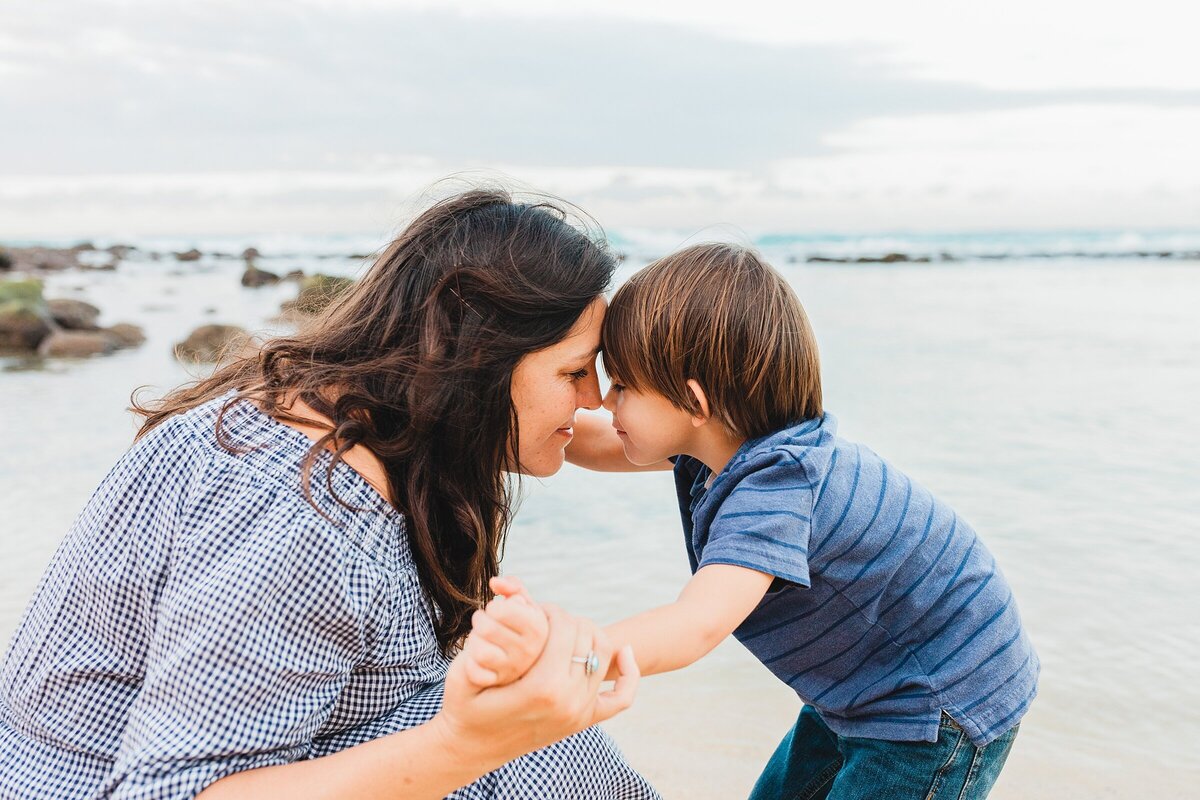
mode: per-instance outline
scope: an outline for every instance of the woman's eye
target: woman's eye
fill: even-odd
[[[575,380],[581,380],[589,376],[589,370],[585,369],[581,369],[570,373],[570,377]]]

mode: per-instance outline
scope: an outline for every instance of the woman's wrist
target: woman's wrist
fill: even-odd
[[[431,737],[445,753],[450,754],[452,762],[461,765],[471,773],[471,781],[496,769],[528,751],[515,746],[504,747],[506,740],[510,738],[502,728],[496,729],[487,736],[485,731],[459,725],[447,710],[441,710],[426,723]]]

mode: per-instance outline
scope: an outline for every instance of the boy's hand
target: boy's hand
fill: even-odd
[[[470,682],[479,688],[507,685],[524,675],[536,661],[546,644],[549,628],[545,612],[534,603],[518,579],[496,577],[491,580],[491,588],[498,595],[483,609],[475,612],[472,618],[472,631],[460,656],[463,660],[464,674]]]

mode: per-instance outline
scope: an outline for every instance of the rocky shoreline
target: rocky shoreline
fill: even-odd
[[[96,325],[100,309],[84,301],[61,298],[48,300],[43,297],[41,281],[28,279],[0,281],[0,354],[35,355],[42,357],[69,357],[78,358],[109,354],[117,350],[140,346],[146,339],[140,326],[125,322],[107,327]]]
[[[205,259],[239,259],[246,265],[239,282],[249,290],[291,281],[298,286],[296,299],[284,301],[276,319],[298,327],[318,315],[331,301],[354,283],[351,279],[320,274],[307,275],[301,270],[291,270],[281,275],[257,266],[262,254],[254,247],[247,248],[239,255],[202,252],[196,249],[167,253],[140,250],[132,245],[117,244],[102,250],[87,242],[67,249],[41,246],[0,248],[0,357],[37,358],[91,358],[142,345],[146,337],[141,327],[125,321],[104,328],[96,323],[102,311],[92,304],[76,299],[44,297],[45,277],[66,271],[117,271],[125,260],[195,262]],[[173,347],[173,353],[181,362],[214,363],[245,346],[249,333],[235,325],[206,324],[194,329]]]
[[[262,261],[284,262],[297,256],[275,253],[267,260],[256,247],[247,247],[240,253],[204,252],[194,247],[178,251],[145,250],[130,244],[115,244],[101,249],[88,242],[65,248],[44,246],[6,247],[0,244],[0,355],[45,358],[87,358],[141,345],[146,339],[140,327],[127,321],[103,328],[96,323],[101,310],[81,300],[43,297],[42,290],[45,277],[65,271],[117,271],[125,261],[191,264],[203,261],[239,261],[245,264],[239,283],[249,291],[290,281],[297,286],[297,298],[283,302],[276,320],[298,326],[315,317],[338,295],[354,283],[350,279],[322,274],[308,274],[298,269],[272,271],[261,266]],[[1070,259],[1102,260],[1129,259],[1200,261],[1200,251],[1185,250],[1073,251],[1050,251],[1023,253],[955,253],[943,250],[935,253],[895,252],[839,256],[824,252],[794,252],[782,258],[787,264],[887,265]],[[243,346],[247,332],[234,325],[208,324],[195,329],[174,346],[174,355],[183,362],[210,363]],[[308,258],[365,261],[372,256],[365,254],[319,253]],[[639,256],[639,261],[657,258],[656,254]]]

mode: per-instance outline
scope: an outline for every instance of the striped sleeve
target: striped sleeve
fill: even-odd
[[[768,454],[758,463],[738,472],[740,478],[724,498],[709,528],[708,540],[701,555],[699,566],[726,564],[741,566],[775,576],[804,587],[810,586],[808,552],[815,487],[809,481],[803,464],[790,453],[776,451]]]

